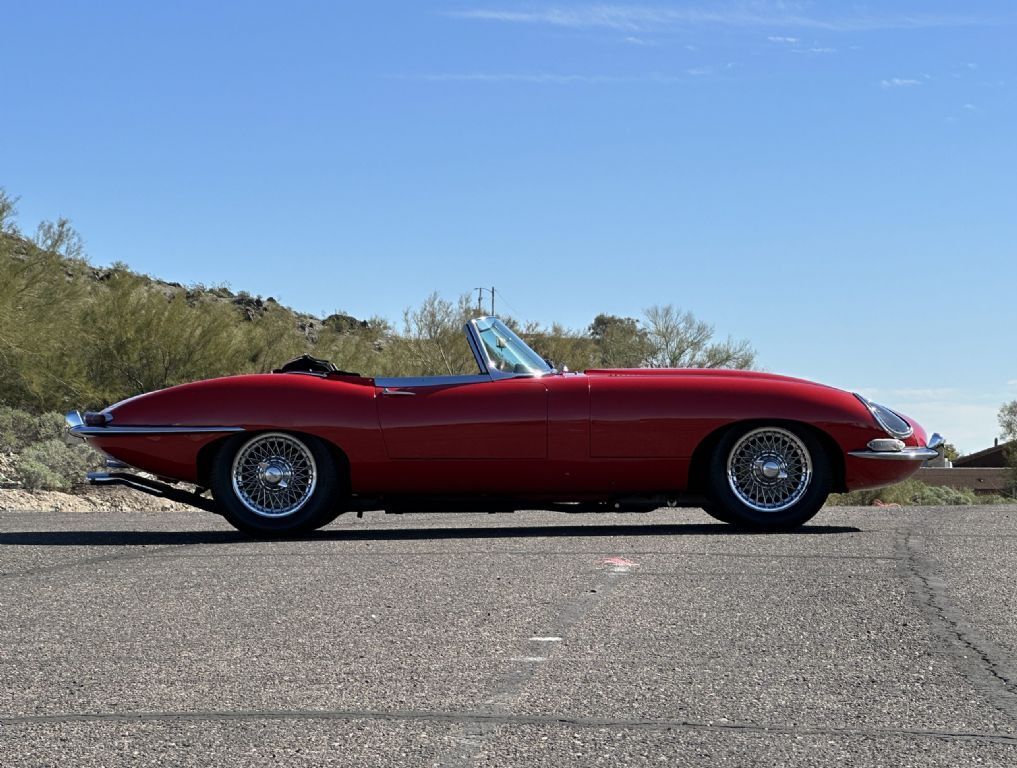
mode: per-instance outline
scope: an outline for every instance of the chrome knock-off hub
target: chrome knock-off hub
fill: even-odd
[[[258,469],[260,478],[263,483],[271,487],[286,488],[292,475],[292,470],[287,464],[281,461],[271,461],[269,462],[260,462]]]
[[[759,458],[754,463],[754,467],[761,479],[769,480],[782,479],[786,479],[788,475],[786,468],[782,461],[774,458]]]

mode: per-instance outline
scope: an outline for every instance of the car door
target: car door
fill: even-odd
[[[376,392],[380,425],[387,453],[390,459],[479,460],[542,459],[547,457],[547,388],[539,377],[492,378],[486,375],[452,379],[405,379],[379,380]]]

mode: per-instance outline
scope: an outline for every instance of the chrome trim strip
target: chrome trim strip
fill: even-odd
[[[442,376],[392,377],[379,377],[374,379],[375,386],[382,388],[393,388],[422,387],[476,383],[483,383],[491,381],[491,377],[486,374],[472,374],[468,375]]]
[[[888,460],[905,461],[924,461],[935,458],[939,455],[937,451],[930,448],[911,447],[899,452],[880,452],[868,450],[862,450],[850,451],[848,455],[859,458]]]
[[[245,431],[244,427],[234,426],[98,426],[80,425],[70,427],[68,431],[73,435],[81,437],[88,436],[113,435],[150,435],[204,433],[228,433]]]

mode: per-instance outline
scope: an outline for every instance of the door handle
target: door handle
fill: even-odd
[[[416,393],[412,391],[401,389],[391,389],[387,387],[382,389],[382,395],[387,396],[414,396]]]

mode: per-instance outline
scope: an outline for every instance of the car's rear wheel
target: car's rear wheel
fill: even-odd
[[[211,488],[225,518],[239,530],[263,537],[291,535],[312,530],[334,519],[339,501],[340,479],[334,462],[325,446],[315,438],[283,432],[267,432],[254,435],[239,435],[225,442],[217,455],[211,474]]]
[[[726,523],[730,523],[732,522],[730,514],[728,514],[726,509],[713,502],[707,502],[702,505],[702,509],[710,516],[716,520]]]
[[[813,517],[821,508],[829,494],[832,482],[830,463],[820,442],[805,428],[773,425],[765,425],[729,431],[717,445],[710,467],[710,514],[729,523],[758,530],[784,530],[798,527]]]

